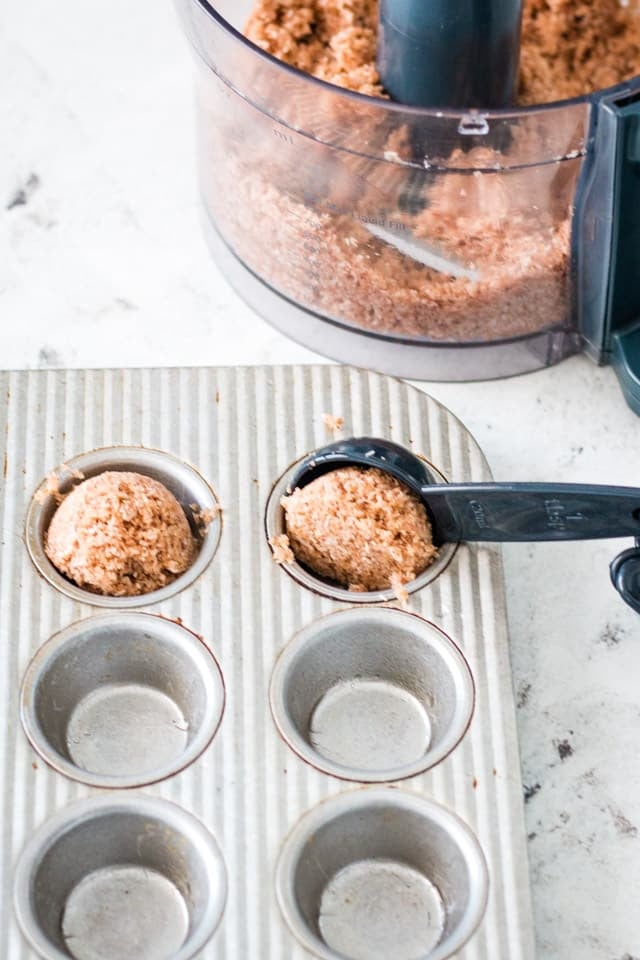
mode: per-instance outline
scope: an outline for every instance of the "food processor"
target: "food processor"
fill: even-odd
[[[329,357],[403,377],[437,380],[480,380],[516,374],[554,364],[579,351],[615,367],[628,403],[640,414],[640,76],[603,91],[567,100],[527,107],[421,107],[356,93],[312,77],[272,57],[242,35],[253,0],[176,0],[183,24],[197,55],[199,167],[209,243],[227,278],[258,313],[291,338]]]

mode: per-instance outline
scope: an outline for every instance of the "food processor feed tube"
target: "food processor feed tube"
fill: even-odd
[[[515,102],[518,70],[522,8],[521,0],[379,0],[378,68],[382,84],[396,102],[423,107],[481,108],[501,108],[510,106]]]

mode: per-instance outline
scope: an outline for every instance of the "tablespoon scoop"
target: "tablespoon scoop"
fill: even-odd
[[[304,460],[292,480],[291,487],[303,487],[322,474],[349,465],[376,467],[404,482],[424,503],[432,524],[435,543],[466,541],[504,542],[596,539],[640,535],[640,488],[584,484],[548,483],[437,483],[427,464],[405,448],[385,439],[362,437],[335,442],[316,451]]]

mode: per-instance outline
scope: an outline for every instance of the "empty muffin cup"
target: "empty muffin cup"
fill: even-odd
[[[465,657],[451,639],[437,627],[417,615],[392,608],[353,608],[329,615],[309,625],[296,635],[278,658],[272,676],[270,695],[272,714],[282,737],[303,760],[336,777],[363,782],[387,782],[415,776],[442,761],[457,745],[470,725],[475,697],[473,678]]]
[[[225,692],[223,678],[215,657],[198,637],[177,622],[142,612],[106,613],[73,624],[48,640],[36,653],[26,671],[21,690],[21,718],[26,735],[37,752],[60,773],[92,786],[126,788],[152,783],[177,773],[195,760],[212,741],[223,715]]]
[[[174,595],[193,583],[205,570],[217,550],[221,533],[221,524],[219,504],[214,491],[193,466],[166,452],[134,446],[114,446],[94,450],[71,459],[52,471],[35,492],[28,509],[25,525],[25,540],[31,559],[44,579],[61,592],[75,600],[97,606],[123,609],[152,604]],[[49,558],[45,550],[46,533],[62,498],[83,481],[107,472],[137,473],[159,482],[173,495],[184,512],[194,540],[193,560],[187,568],[170,582],[146,593],[114,596],[98,592],[76,583],[59,570]]]
[[[429,799],[394,789],[377,787],[340,795],[319,805],[303,817],[286,839],[276,869],[276,887],[279,904],[290,930],[307,950],[326,960],[442,960],[454,956],[474,933],[484,914],[488,892],[488,873],[483,853],[473,833],[457,816]]]
[[[212,937],[224,910],[227,886],[225,864],[214,838],[198,820],[169,801],[143,795],[85,800],[62,810],[36,832],[21,855],[15,875],[14,902],[19,924],[33,948],[46,960],[190,960]]]
[[[293,557],[293,560],[283,559],[285,552],[279,545],[288,542],[285,513],[280,501],[291,492],[291,485],[299,467],[309,455],[305,455],[291,465],[274,485],[267,503],[265,517],[266,536],[275,558],[290,576],[301,585],[319,595],[351,604],[369,604],[391,601],[398,598],[398,589],[392,586],[377,590],[350,590],[345,586],[324,578]],[[437,578],[449,564],[457,548],[456,542],[439,545],[437,557],[412,581],[401,585],[408,594],[416,592]],[[435,483],[446,483],[446,478],[436,467],[428,463],[429,471]]]

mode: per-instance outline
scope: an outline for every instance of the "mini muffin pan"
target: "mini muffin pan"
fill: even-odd
[[[306,453],[336,437],[325,424],[342,416],[344,434],[388,437],[428,459],[444,482],[491,479],[484,457],[464,427],[438,402],[398,381],[342,366],[0,373],[0,620],[0,823],[0,956],[5,960],[246,960],[392,960],[534,960],[521,784],[499,546],[487,544],[446,546],[432,567],[410,585],[407,610],[388,591],[355,594],[319,580],[298,564],[277,565],[268,541],[284,531],[280,503],[292,468]],[[61,491],[108,468],[146,473],[165,483],[182,503],[200,548],[193,566],[167,587],[142,597],[106,598],[79,588],[56,571],[43,553],[44,535],[57,504],[48,478],[54,470]]]

